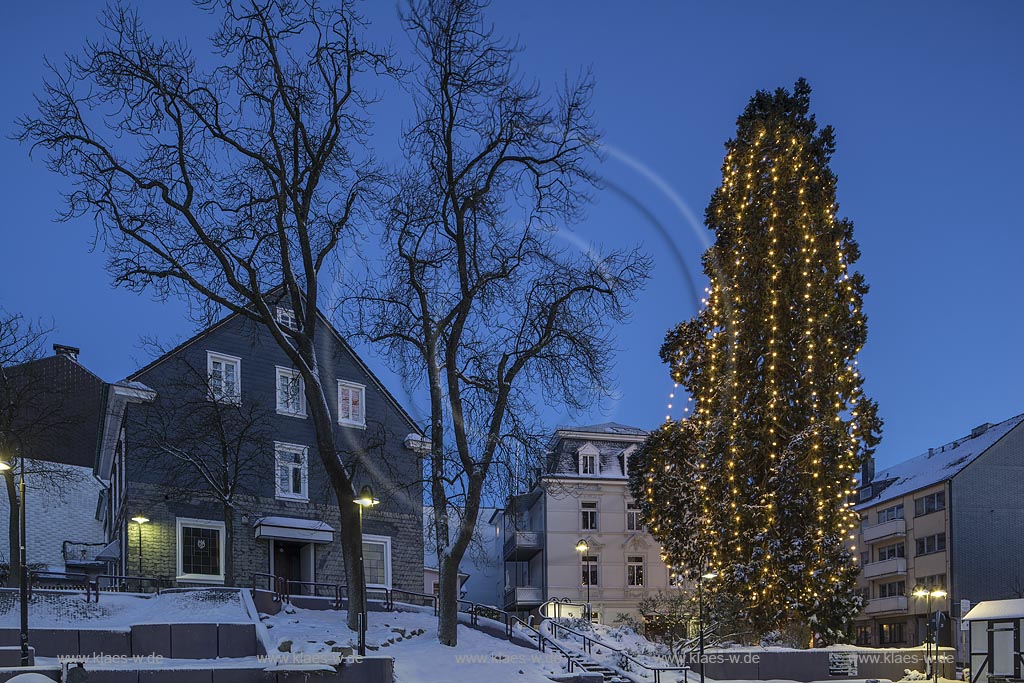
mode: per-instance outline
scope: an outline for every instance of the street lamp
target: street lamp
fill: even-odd
[[[705,571],[698,579],[697,585],[698,597],[698,605],[699,647],[700,669],[700,683],[705,683],[705,638],[703,596],[703,585],[704,581],[714,579],[718,577],[718,571]]]
[[[143,576],[143,557],[142,534],[142,525],[151,521],[146,517],[138,514],[130,519],[138,525],[138,549],[139,571],[139,576]]]
[[[26,528],[25,473],[25,460],[23,456],[20,460],[19,507],[20,522],[19,545],[20,575],[19,589],[20,605],[20,628],[21,666],[25,667],[29,666],[28,631],[28,577],[26,543]],[[12,470],[11,464],[0,459],[0,471],[7,471]]]
[[[585,554],[589,550],[589,546],[585,539],[580,539],[576,544],[575,549],[581,556],[581,560],[584,569],[583,573],[584,583],[587,587],[587,605],[586,618],[589,623],[591,614],[591,596],[590,592],[591,580],[591,571],[589,558]]]
[[[934,676],[935,682],[938,683],[938,668],[935,664],[938,656],[939,641],[938,624],[934,624],[934,639],[935,649],[934,658],[931,654],[932,626],[931,619],[932,619],[931,598],[941,599],[947,596],[947,592],[940,587],[931,588],[922,584],[919,584],[914,587],[912,594],[916,597],[921,598],[926,598],[926,610],[927,614],[926,621],[926,657],[929,661],[929,665]]]
[[[359,511],[359,535],[360,539],[359,554],[359,565],[362,571],[362,584],[361,588],[362,598],[362,608],[360,616],[360,626],[358,642],[358,652],[361,657],[366,655],[366,644],[365,640],[368,616],[365,569],[363,551],[363,510],[376,505],[380,502],[374,495],[369,485],[364,485],[361,489],[357,498],[352,501],[357,504]]]

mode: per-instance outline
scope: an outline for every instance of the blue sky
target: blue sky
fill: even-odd
[[[577,234],[609,248],[639,242],[655,256],[655,276],[639,301],[633,321],[619,329],[618,399],[584,417],[550,413],[554,422],[617,420],[651,428],[663,419],[671,383],[656,354],[665,330],[696,312],[684,273],[688,269],[704,287],[698,259],[708,232],[687,220],[687,210],[699,218],[718,179],[724,144],[749,96],[757,89],[788,86],[804,75],[814,88],[812,107],[820,122],[836,126],[840,212],[853,220],[863,253],[859,266],[873,289],[866,299],[870,336],[860,359],[868,393],[878,400],[886,425],[878,460],[889,464],[966,433],[975,425],[1024,412],[1020,301],[1024,226],[1017,204],[1024,182],[1024,4],[1011,2],[963,3],[633,3],[525,0],[495,4],[489,15],[501,33],[521,39],[521,70],[551,85],[583,66],[592,67],[597,83],[595,109],[610,154],[600,173],[633,198],[602,192]],[[123,377],[147,359],[137,344],[141,335],[172,339],[192,332],[182,306],[111,288],[102,253],[90,253],[91,223],[53,223],[62,183],[16,143],[0,138],[2,222],[0,306],[55,322],[54,341],[83,347],[83,362],[109,380]],[[0,101],[0,128],[9,133],[15,116],[28,110],[41,82],[43,57],[76,50],[95,29],[101,1],[6,3],[0,11],[0,55],[5,95]],[[201,50],[210,20],[182,0],[142,4],[144,18],[166,36],[184,36]],[[391,92],[375,110],[377,140],[385,159],[394,161],[395,134],[409,113],[404,97]],[[376,39],[406,50],[391,1],[365,5]],[[361,349],[369,362],[396,390],[399,384],[370,349]],[[633,202],[639,202],[666,232],[659,232]]]

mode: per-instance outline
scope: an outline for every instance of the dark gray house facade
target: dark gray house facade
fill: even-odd
[[[157,577],[174,583],[252,586],[258,573],[310,584],[346,584],[340,545],[338,502],[318,453],[313,422],[307,416],[301,380],[267,329],[235,314],[208,328],[129,377],[155,390],[156,400],[131,411],[126,422],[126,485],[122,537],[127,539],[124,570],[129,574]],[[328,395],[339,453],[360,487],[369,484],[380,503],[364,512],[364,558],[369,586],[421,590],[423,573],[420,430],[411,417],[321,315],[316,336],[321,379]],[[291,591],[312,593],[312,586],[295,583]],[[278,308],[278,320],[289,325],[289,311]]]

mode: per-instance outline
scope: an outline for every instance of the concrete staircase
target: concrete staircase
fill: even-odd
[[[575,667],[588,673],[599,674],[605,683],[635,683],[634,680],[608,667],[598,663],[576,652],[569,655],[573,661]]]

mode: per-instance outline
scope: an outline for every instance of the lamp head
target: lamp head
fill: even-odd
[[[710,571],[702,574],[701,578],[705,580],[716,579],[720,574],[716,571]]]
[[[578,552],[583,553],[589,550],[589,545],[584,539],[580,539],[576,545],[574,549]]]
[[[942,598],[946,597],[947,593],[944,589],[937,587],[931,591],[930,595],[935,598]]]
[[[374,497],[371,487],[368,485],[364,485],[361,489],[359,495],[354,501],[357,504],[363,507],[371,507],[380,503],[379,499]]]
[[[914,587],[912,594],[916,597],[927,597],[930,593],[929,589],[922,585],[918,585]]]
[[[5,460],[0,460],[0,471],[7,471],[12,469],[11,465]]]
[[[146,516],[138,515],[131,518],[132,521],[136,523],[141,525],[149,522],[150,521]]]

